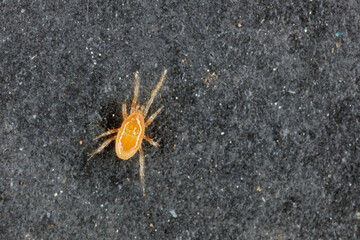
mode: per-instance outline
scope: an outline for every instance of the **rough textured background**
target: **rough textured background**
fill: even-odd
[[[0,235],[3,239],[360,239],[360,113],[359,83],[360,55],[360,1],[257,1],[193,1],[185,3],[170,0],[144,3],[140,1],[40,1],[1,1],[0,6],[0,61],[1,102]],[[147,198],[142,196],[138,168],[138,155],[129,161],[117,160],[112,145],[87,163],[87,157],[101,142],[91,140],[102,131],[121,125],[121,102],[132,98],[134,72],[139,69],[141,77],[140,100],[145,103],[165,67],[169,70],[168,77],[151,111],[163,105],[165,109],[146,133],[162,144],[158,150],[145,142]]]

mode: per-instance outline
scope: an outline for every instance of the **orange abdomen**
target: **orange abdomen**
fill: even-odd
[[[120,129],[117,135],[115,144],[115,148],[117,156],[121,159],[126,160],[132,157],[138,150],[141,145],[144,136],[145,130],[144,119],[143,115],[139,109],[127,117],[127,118],[122,124]]]

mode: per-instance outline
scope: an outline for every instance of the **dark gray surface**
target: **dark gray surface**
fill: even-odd
[[[360,165],[359,146],[360,124],[359,74],[360,64],[360,6],[358,1],[264,1],[256,3],[252,1],[193,1],[185,4],[174,1],[151,2],[91,1],[32,1],[26,5],[4,0],[0,4],[0,66],[1,98],[0,239],[358,239],[360,215]],[[165,67],[169,70],[168,77],[151,111],[163,105],[165,109],[146,133],[162,144],[158,150],[145,142],[147,198],[142,196],[138,167],[138,155],[128,162],[117,159],[112,145],[87,163],[88,156],[101,142],[91,140],[102,131],[121,125],[121,102],[127,100],[128,106],[133,95],[133,77],[136,70],[140,71],[140,102],[145,103]]]

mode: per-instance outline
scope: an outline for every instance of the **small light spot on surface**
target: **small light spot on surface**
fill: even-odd
[[[343,35],[343,33],[339,31],[339,32],[336,33],[337,38],[338,37]]]
[[[172,216],[172,217],[177,218],[177,214],[176,214],[175,210],[170,210],[170,212]]]

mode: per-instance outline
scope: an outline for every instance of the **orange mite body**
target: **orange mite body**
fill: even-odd
[[[100,145],[95,151],[91,153],[90,158],[99,153],[113,141],[115,141],[115,150],[117,155],[120,159],[127,160],[133,156],[139,151],[140,178],[144,196],[145,194],[145,180],[144,176],[145,172],[145,165],[144,154],[142,148],[142,143],[144,139],[154,146],[159,148],[159,144],[145,135],[145,128],[150,125],[163,108],[160,108],[144,121],[154,100],[165,79],[168,70],[165,70],[162,75],[160,80],[152,93],[150,98],[145,107],[137,104],[139,89],[138,73],[135,74],[135,79],[134,96],[132,102],[129,116],[127,115],[126,102],[123,103],[122,108],[123,123],[120,128],[115,129],[111,129],[101,134],[94,139],[96,139],[117,133],[116,135],[109,138]]]
[[[137,110],[128,117],[122,124],[116,138],[115,143],[115,148],[117,156],[121,159],[126,160],[132,157],[139,149],[143,140],[145,131],[145,126],[144,117],[141,111]]]

